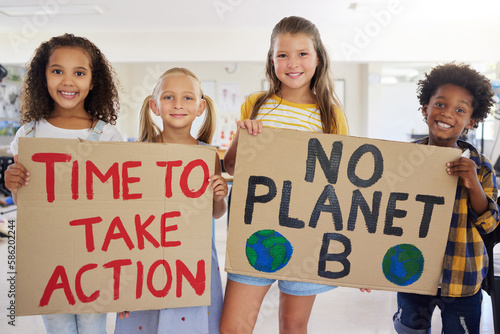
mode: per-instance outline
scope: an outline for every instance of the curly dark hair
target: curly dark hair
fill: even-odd
[[[473,96],[473,112],[471,118],[476,120],[474,128],[487,117],[494,103],[493,99],[494,95],[490,80],[476,70],[472,69],[469,65],[463,64],[447,63],[447,64],[436,66],[430,72],[425,74],[425,79],[418,81],[417,96],[421,106],[428,104],[432,96],[435,94],[439,87],[448,84],[452,84],[466,89]]]
[[[92,89],[85,99],[84,106],[87,112],[92,116],[94,120],[102,120],[113,125],[116,124],[117,115],[119,110],[119,103],[116,74],[108,61],[98,48],[91,42],[87,39],[83,37],[79,37],[67,33],[60,36],[54,37],[40,45],[35,51],[33,58],[27,65],[27,69],[21,94],[21,124],[23,124],[41,119],[47,119],[54,109],[54,102],[47,89],[46,68],[49,58],[55,49],[62,47],[69,47],[80,48],[89,55],[92,74]]]

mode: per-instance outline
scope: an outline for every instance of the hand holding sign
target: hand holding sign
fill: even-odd
[[[14,164],[9,165],[7,169],[4,174],[4,180],[6,188],[10,190],[13,196],[17,196],[17,189],[23,186],[28,185],[30,173],[26,169],[22,164],[18,163],[18,155],[14,155]]]

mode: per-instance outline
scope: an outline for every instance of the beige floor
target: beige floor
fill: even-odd
[[[396,308],[395,292],[374,291],[370,294],[360,292],[356,289],[348,288],[338,288],[329,292],[317,296],[309,326],[309,333],[351,333],[355,334],[372,333],[395,333],[392,326],[392,316]],[[7,238],[0,238],[0,333],[4,334],[15,333],[24,333],[28,334],[45,333],[41,316],[18,317],[15,320],[15,327],[8,325],[7,310],[9,300],[7,296],[8,292],[7,271]],[[277,325],[278,289],[274,284],[266,297],[261,309],[255,330],[256,334],[267,334],[278,333]],[[226,232],[226,218],[223,217],[216,222],[215,236],[221,269],[224,265]],[[483,292],[484,297],[481,333],[486,334],[493,334],[493,321],[490,297]],[[433,315],[433,333],[440,333],[439,310]],[[108,314],[107,332],[113,334],[115,314]],[[12,213],[4,215],[7,219],[12,217]],[[223,271],[223,284],[227,277]],[[497,245],[499,256],[495,258],[500,260],[500,250]],[[497,260],[499,269],[500,265]]]

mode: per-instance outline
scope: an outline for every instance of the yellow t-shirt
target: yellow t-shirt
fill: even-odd
[[[273,94],[261,107],[257,115],[256,120],[260,120],[265,127],[290,129],[313,132],[323,132],[321,119],[317,104],[303,104],[293,103],[282,99]],[[262,93],[257,93],[248,97],[241,107],[241,114],[240,118],[242,121],[249,118],[254,104],[257,99]],[[347,122],[343,113],[340,109],[335,107],[335,117],[337,130],[336,134],[344,135],[348,135],[348,127]]]

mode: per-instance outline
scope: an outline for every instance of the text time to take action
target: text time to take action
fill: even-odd
[[[76,140],[24,138],[20,142],[19,160],[31,173],[29,185],[18,192],[18,247],[16,313],[20,315],[63,313],[113,312],[204,305],[210,304],[210,281],[212,229],[212,195],[208,181],[215,167],[215,147],[140,143],[83,142]]]

